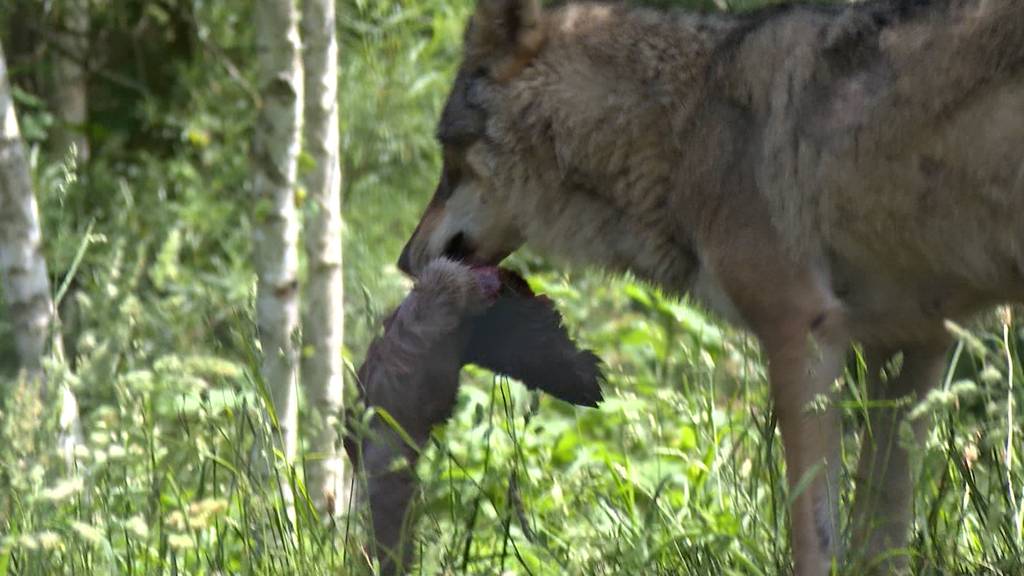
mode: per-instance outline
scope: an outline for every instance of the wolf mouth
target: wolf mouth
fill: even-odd
[[[474,252],[472,244],[463,232],[457,232],[447,243],[443,251],[443,255],[453,260],[469,263]],[[498,263],[487,263],[492,265]]]
[[[442,255],[448,258],[472,267],[484,267],[497,266],[509,256],[512,251],[508,250],[492,254],[484,254],[479,251],[477,246],[463,231],[454,235],[445,246]]]

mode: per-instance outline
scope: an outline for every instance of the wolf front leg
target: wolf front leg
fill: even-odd
[[[788,250],[762,212],[759,196],[739,194],[735,197],[746,203],[733,207],[733,226],[720,225],[711,230],[702,259],[748,327],[756,334],[767,357],[771,390],[784,446],[788,477],[793,554],[797,576],[826,576],[842,559],[839,523],[840,419],[834,397],[834,382],[841,372],[850,342],[849,328],[844,306],[833,290],[827,260],[810,248],[801,257]]]
[[[898,374],[883,375],[885,364],[894,354],[893,350],[867,349],[865,355],[869,379],[869,393],[871,404],[867,427],[863,433],[860,461],[856,477],[855,499],[852,514],[853,540],[851,550],[851,561],[855,561],[856,573],[889,574],[909,574],[909,555],[904,550],[907,542],[912,498],[911,470],[907,450],[899,442],[899,430],[909,408],[908,400],[919,399],[938,383],[945,368],[946,341],[941,339],[934,344],[904,349],[902,366]],[[916,439],[922,438],[927,419],[910,422]]]
[[[839,524],[839,485],[841,432],[839,411],[835,401],[835,381],[841,373],[850,341],[842,308],[822,283],[813,281],[813,274],[779,279],[774,307],[748,308],[747,318],[758,337],[767,357],[771,390],[785,452],[789,492],[793,557],[796,576],[825,576],[842,563],[843,546]],[[812,278],[806,282],[798,282],[799,277]]]
[[[806,324],[802,328],[793,326],[765,342],[772,390],[785,452],[789,490],[792,542],[796,576],[825,576],[841,562],[842,552],[839,525],[840,418],[834,399],[834,383],[842,368],[848,341],[839,327],[809,331]]]

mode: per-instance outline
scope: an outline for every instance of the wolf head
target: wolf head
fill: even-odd
[[[496,264],[522,244],[522,231],[507,211],[507,190],[496,190],[492,144],[486,135],[488,114],[497,106],[502,92],[510,89],[513,81],[541,50],[545,40],[543,15],[538,0],[480,0],[467,28],[464,39],[464,56],[439,124],[437,136],[443,148],[443,170],[434,195],[400,257],[398,268],[416,277],[430,261],[442,255],[476,265]]]
[[[688,157],[699,163],[704,156],[681,154],[676,129],[687,126],[701,94],[699,87],[706,77],[712,36],[726,34],[704,20],[673,18],[625,3],[569,2],[542,11],[537,0],[479,0],[464,37],[463,59],[440,120],[437,135],[443,149],[443,168],[437,189],[399,260],[400,270],[417,277],[429,262],[443,255],[473,266],[494,265],[525,243],[548,257],[576,266],[592,266],[615,272],[633,271],[640,277],[671,287],[684,287],[692,270],[692,260],[679,257],[689,238],[683,236],[668,194],[679,176],[709,173],[702,165],[685,165]],[[700,143],[709,139],[698,134],[689,137]]]

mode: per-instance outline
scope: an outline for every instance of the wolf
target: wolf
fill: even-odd
[[[399,259],[399,268],[413,276],[440,254],[475,264],[495,264],[524,244],[563,263],[634,274],[675,294],[688,294],[755,334],[767,359],[770,387],[785,448],[794,568],[798,575],[815,576],[855,563],[887,573],[905,570],[911,487],[907,454],[895,441],[904,408],[873,410],[855,480],[850,547],[839,538],[839,415],[831,399],[849,347],[859,342],[865,353],[873,399],[894,399],[923,394],[941,378],[950,341],[944,321],[963,319],[1002,303],[1024,303],[1024,4],[1019,0],[886,0],[840,5],[789,4],[743,14],[699,13],[574,0],[544,8],[535,0],[479,0],[464,35],[463,57],[437,129],[444,163],[436,190]],[[882,366],[899,353],[903,369],[887,376]]]

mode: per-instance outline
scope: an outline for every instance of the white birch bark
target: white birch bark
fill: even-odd
[[[48,344],[53,343],[59,353],[60,339],[51,334],[54,312],[47,266],[41,250],[42,234],[29,163],[21,136],[12,97],[5,56],[0,46],[0,276],[21,367],[30,378],[44,378],[43,362],[48,352]],[[74,446],[82,441],[76,397],[66,385],[61,388],[62,398],[59,447],[70,464]]]
[[[61,156],[66,155],[70,147],[75,146],[78,160],[83,163],[89,159],[90,153],[89,143],[85,130],[88,118],[87,99],[87,77],[84,63],[88,57],[89,9],[89,0],[66,0],[60,4],[60,19],[56,41],[59,47],[54,52],[54,73],[52,98],[55,112],[60,121],[54,133],[54,146]]]
[[[46,264],[41,251],[41,233],[38,212],[28,160],[20,132],[12,99],[5,58],[0,51],[0,163],[0,272],[3,278],[4,290],[21,366],[31,372],[40,372],[47,349],[53,307]]]
[[[302,381],[311,414],[306,472],[307,487],[317,509],[323,516],[336,516],[348,509],[349,471],[339,447],[338,429],[343,415],[344,369],[342,354],[344,330],[342,248],[341,180],[337,92],[338,58],[334,0],[304,0],[302,18],[305,90],[304,132],[306,149],[315,164],[304,176],[308,209],[305,224],[305,246],[308,269],[308,282],[304,294],[306,314],[303,320],[304,356],[302,368]]]
[[[262,97],[253,140],[253,190],[255,197],[253,228],[253,258],[258,279],[256,305],[257,322],[262,349],[262,375],[270,393],[279,425],[274,431],[278,446],[290,463],[294,461],[297,444],[297,407],[298,355],[296,341],[299,324],[298,265],[298,239],[299,221],[294,198],[301,133],[302,81],[298,14],[293,0],[256,0],[254,9],[259,91]]]

